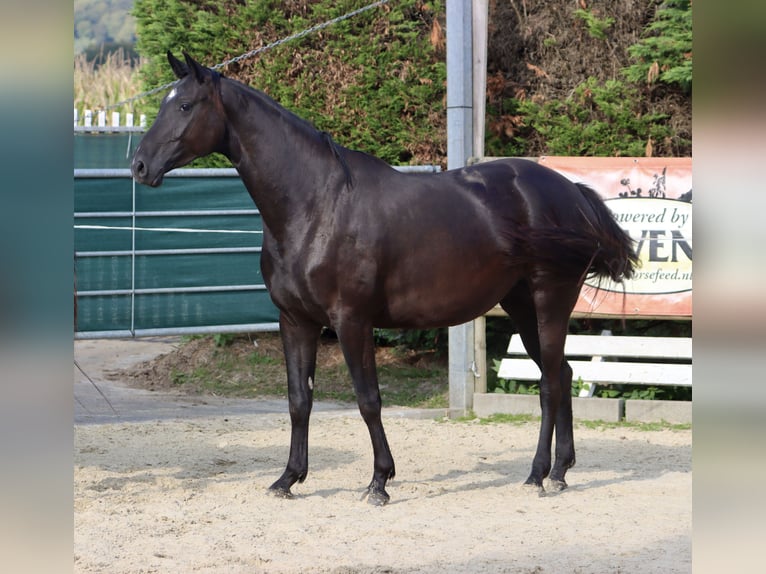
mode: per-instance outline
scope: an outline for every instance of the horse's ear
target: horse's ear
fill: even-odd
[[[187,65],[182,62],[175,57],[172,52],[168,51],[167,56],[168,61],[174,73],[179,80],[186,76],[189,72]]]
[[[185,52],[183,52],[188,68],[199,83],[202,84],[208,75],[208,69],[203,66],[197,62],[190,56]]]

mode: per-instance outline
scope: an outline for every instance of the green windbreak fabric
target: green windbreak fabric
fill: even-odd
[[[78,178],[74,180],[76,273],[79,332],[130,331],[266,324],[278,321],[278,312],[270,300],[260,269],[261,219],[239,177],[168,177],[160,188],[151,188],[136,184],[134,201],[132,179],[112,177]],[[134,220],[132,213],[135,200],[135,234],[130,230]],[[130,254],[135,246],[135,258]]]
[[[134,153],[143,135],[141,132],[125,132],[91,133],[75,132],[73,142],[74,169],[102,169],[129,168]]]

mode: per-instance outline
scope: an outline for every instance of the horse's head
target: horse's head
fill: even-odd
[[[218,73],[194,61],[188,54],[184,53],[185,63],[179,60],[168,51],[167,57],[172,69],[179,80],[162,101],[156,120],[144,136],[134,155],[131,168],[134,177],[139,183],[157,186],[161,184],[165,173],[215,151],[221,151],[225,132],[226,118],[220,94],[220,77]]]

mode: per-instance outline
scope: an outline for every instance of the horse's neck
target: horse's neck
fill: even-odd
[[[226,82],[223,97],[229,123],[229,151],[227,155],[237,169],[245,185],[270,228],[274,230],[312,202],[310,196],[317,188],[321,188],[321,181],[329,175],[320,169],[322,163],[316,161],[316,130],[296,117],[263,94],[234,82]]]

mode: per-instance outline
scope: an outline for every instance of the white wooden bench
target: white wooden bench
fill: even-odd
[[[692,386],[692,339],[681,337],[651,337],[588,335],[567,335],[564,354],[573,370],[573,382],[581,378],[585,384],[579,396],[592,396],[594,384],[628,384],[654,386]],[[502,359],[498,374],[498,378],[522,381],[538,381],[541,375],[539,368],[528,356],[519,336],[515,335],[511,339],[508,348],[509,357]],[[641,358],[641,362],[633,360]]]

